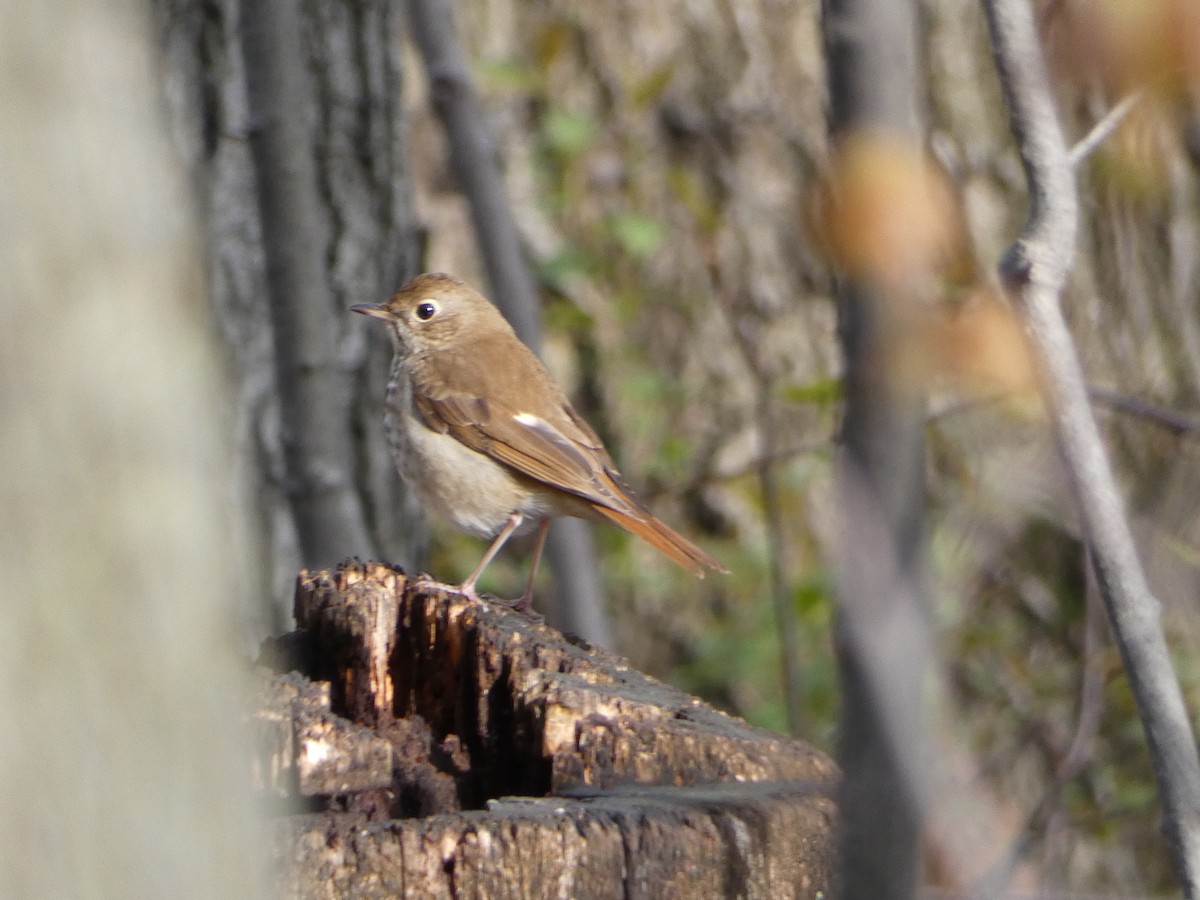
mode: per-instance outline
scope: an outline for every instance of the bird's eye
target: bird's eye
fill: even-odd
[[[435,300],[427,299],[418,304],[415,310],[416,317],[422,321],[428,321],[435,316],[439,309],[438,305]]]

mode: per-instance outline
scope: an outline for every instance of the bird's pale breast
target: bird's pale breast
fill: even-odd
[[[502,528],[515,510],[526,513],[530,520],[528,527],[551,512],[545,496],[506,467],[467,447],[451,436],[428,429],[413,410],[411,382],[403,366],[398,360],[392,370],[387,392],[385,417],[390,446],[398,471],[428,512],[446,519],[462,530],[483,536],[493,536]]]

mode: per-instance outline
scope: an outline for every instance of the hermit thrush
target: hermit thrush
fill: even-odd
[[[459,588],[464,595],[477,600],[476,581],[507,539],[523,525],[538,525],[529,585],[515,607],[528,610],[550,518],[563,515],[611,522],[638,536],[701,578],[706,568],[727,572],[716,560],[653,516],[630,492],[595,432],[577,413],[539,360],[519,339],[494,305],[472,288],[447,274],[424,274],[412,280],[384,305],[357,305],[351,310],[384,321],[396,348],[384,407],[390,448],[400,474],[429,511],[442,516],[464,531],[495,538],[479,564]]]

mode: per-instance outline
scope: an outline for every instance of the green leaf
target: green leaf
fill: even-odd
[[[657,99],[669,84],[674,71],[674,63],[668,63],[655,69],[647,76],[639,80],[631,86],[630,97],[634,105],[640,109]]]
[[[678,476],[687,472],[688,464],[692,458],[693,447],[691,442],[682,436],[678,435],[670,435],[663,442],[656,457],[654,468],[660,473]]]
[[[666,227],[656,219],[636,212],[614,214],[609,221],[609,227],[613,236],[624,252],[643,261],[652,256],[662,244],[666,237]]]
[[[813,617],[822,617],[831,611],[834,586],[832,573],[825,569],[817,569],[801,580],[794,587],[794,602],[799,613],[806,618]]]
[[[591,147],[596,133],[596,126],[590,116],[557,109],[549,112],[542,124],[542,132],[546,145],[552,152],[567,158],[575,158],[581,155]]]
[[[690,167],[679,165],[672,165],[668,171],[667,182],[677,197],[692,214],[699,228],[706,234],[712,234],[720,223],[720,211],[706,191],[695,171]]]
[[[841,377],[829,377],[820,379],[804,384],[791,384],[783,386],[781,393],[784,400],[788,402],[802,404],[811,404],[824,406],[831,405],[840,401],[843,394],[843,385]]]
[[[1185,564],[1193,568],[1200,568],[1200,549],[1185,541],[1168,536],[1165,541],[1166,545],[1171,553]]]
[[[557,299],[544,306],[544,319],[548,330],[575,334],[588,331],[594,324],[592,318],[589,314],[574,303],[565,299]]]
[[[575,40],[576,32],[569,22],[564,20],[553,21],[537,30],[533,37],[532,46],[537,63],[544,69],[549,68],[567,51]]]
[[[538,274],[541,279],[557,287],[572,277],[585,277],[595,273],[598,264],[596,259],[586,251],[578,247],[568,246],[553,257],[538,264]]]
[[[531,91],[539,86],[540,79],[538,73],[531,67],[522,61],[514,59],[497,58],[481,60],[477,66],[477,73],[481,87],[512,91]]]

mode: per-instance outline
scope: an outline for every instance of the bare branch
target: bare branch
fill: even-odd
[[[1107,388],[1089,384],[1088,393],[1094,402],[1156,424],[1178,435],[1187,435],[1200,436],[1200,420],[1177,412],[1171,409]]]
[[[1000,262],[1001,276],[1022,314],[1040,364],[1043,390],[1074,493],[1099,585],[1134,692],[1154,764],[1169,842],[1181,884],[1188,898],[1200,893],[1200,758],[1160,622],[1160,608],[1145,579],[1112,470],[1092,414],[1081,366],[1058,301],[1072,266],[1078,222],[1078,204],[1071,159],[1058,122],[1032,11],[1027,0],[984,0],[996,60],[1030,189],[1030,215],[1022,234]]]
[[[1135,92],[1122,100],[1093,126],[1089,133],[1072,147],[1069,152],[1069,162],[1072,168],[1077,168],[1114,132],[1141,97],[1140,92]]]
[[[1160,405],[1101,386],[1089,384],[1086,389],[1093,403],[1153,423],[1179,436],[1191,436],[1200,437],[1200,420]],[[972,397],[952,402],[942,408],[929,412],[925,423],[932,425],[942,420],[970,413],[993,406],[1010,398],[1014,395],[1009,390],[983,396]],[[795,453],[820,449],[815,446],[803,446],[795,449]],[[738,470],[728,474],[719,472],[719,477],[732,477],[742,472]]]
[[[756,395],[756,423],[764,449],[751,464],[757,475],[763,506],[767,540],[767,560],[771,599],[779,640],[782,690],[789,732],[798,735],[802,730],[803,717],[799,621],[789,586],[789,576],[785,558],[784,523],[775,466],[780,457],[778,446],[778,414],[775,408],[776,387],[771,374],[762,362],[762,354],[745,329],[738,327],[734,305],[723,267],[713,253],[708,267],[715,294],[719,299],[718,307],[725,316],[733,342],[752,378]]]
[[[497,164],[497,150],[486,124],[466,57],[455,29],[452,4],[446,0],[410,0],[408,6],[413,35],[424,60],[434,108],[447,134],[451,164],[455,178],[468,201],[479,251],[485,264],[491,296],[520,337],[530,348],[540,352],[541,328],[538,298],[521,250],[511,207]]]
[[[1087,592],[1079,708],[1076,730],[1068,747],[1064,750],[1060,747],[1050,748],[1058,761],[1039,801],[1030,813],[1004,856],[980,882],[971,895],[981,897],[995,897],[1008,896],[1012,877],[1035,845],[1035,835],[1049,829],[1054,820],[1062,816],[1062,796],[1064,788],[1085,770],[1092,757],[1091,746],[1099,727],[1104,699],[1104,683],[1103,668],[1098,660],[1102,639],[1102,610],[1093,567],[1089,558],[1085,563],[1088,569]]]
[[[409,0],[409,11],[413,32],[427,69],[433,104],[447,134],[453,172],[469,204],[478,247],[485,263],[491,296],[524,343],[538,352],[541,346],[541,316],[536,290],[522,251],[512,208],[498,167],[496,148],[485,123],[464,51],[458,39],[450,0]],[[546,552],[557,583],[559,624],[601,647],[612,648],[615,642],[606,613],[597,566],[595,544],[588,522],[563,517],[551,528]]]

